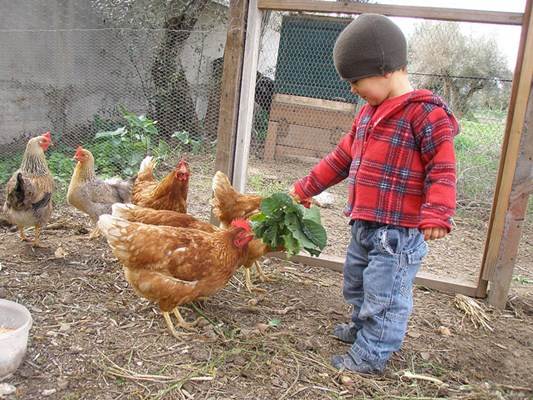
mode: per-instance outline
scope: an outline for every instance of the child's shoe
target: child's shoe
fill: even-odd
[[[333,335],[338,339],[346,343],[354,344],[357,334],[357,329],[354,323],[352,322],[350,323],[344,323],[338,324],[334,327],[333,331]]]
[[[343,370],[365,374],[380,374],[383,372],[381,369],[377,369],[367,362],[363,360],[359,360],[357,363],[348,353],[343,355],[337,355],[332,357],[331,363],[333,367],[342,371]]]

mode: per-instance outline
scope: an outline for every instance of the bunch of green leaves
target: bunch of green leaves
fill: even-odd
[[[98,132],[92,145],[88,146],[94,156],[99,158],[100,166],[106,173],[113,174],[117,173],[121,174],[132,175],[136,172],[142,160],[150,151],[152,147],[152,138],[157,135],[158,131],[156,125],[157,122],[143,115],[137,115],[122,108],[123,117],[127,124],[112,131],[108,131]],[[160,143],[157,149],[162,151],[166,150]]]
[[[302,249],[314,256],[319,256],[326,245],[327,239],[326,232],[320,221],[320,213],[318,208],[314,207],[307,209],[299,204],[296,204],[290,196],[284,193],[276,193],[266,198],[261,202],[260,213],[255,215],[251,219],[254,232],[257,237],[262,239],[263,242],[273,249],[283,246],[288,255],[297,255]]]
[[[194,139],[190,133],[186,131],[177,131],[172,134],[171,137],[177,139],[179,149],[183,152],[190,150],[194,155],[200,154],[202,150],[203,144],[201,140]]]

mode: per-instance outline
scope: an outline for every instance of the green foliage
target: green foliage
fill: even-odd
[[[12,175],[19,167],[21,163],[23,153],[20,153],[14,156],[4,157],[0,158],[0,184],[4,184],[10,179]]]
[[[254,116],[253,127],[252,134],[253,132],[253,139],[257,144],[261,144],[265,142],[267,136],[269,117],[269,113],[261,108],[259,108]]]
[[[519,283],[523,285],[533,284],[533,279],[519,275],[514,275],[516,276],[513,276],[512,280]]]
[[[290,196],[284,193],[276,193],[271,196],[264,199],[261,203],[261,212],[251,218],[254,231],[257,237],[261,238],[264,243],[274,249],[280,246],[284,247],[289,255],[294,255],[299,253],[302,249],[315,256],[319,256],[326,245],[327,239],[326,232],[320,221],[320,214],[318,208],[314,207],[310,209],[306,209],[302,206],[295,203]]]
[[[466,208],[488,210],[492,199],[498,168],[504,129],[504,120],[500,118],[490,118],[480,113],[476,113],[472,119],[463,118],[460,122],[461,132],[454,140],[456,153],[457,171],[458,208],[461,213]]]
[[[200,154],[202,149],[203,145],[202,141],[194,139],[187,131],[179,131],[172,134],[171,137],[177,139],[178,143],[178,148],[183,152],[187,151],[189,147],[194,155]]]
[[[144,115],[138,116],[122,108],[122,113],[127,125],[118,128],[112,131],[107,131],[99,132],[95,135],[94,142],[87,146],[99,162],[99,166],[102,171],[111,175],[116,174],[120,174],[131,175],[135,174],[143,158],[149,153],[152,148],[152,140],[158,133],[156,122]],[[159,143],[157,149],[162,152],[167,149]]]

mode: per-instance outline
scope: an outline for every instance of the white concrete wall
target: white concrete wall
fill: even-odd
[[[87,0],[0,0],[0,146],[25,134],[35,134],[49,129],[57,137],[65,134],[83,137],[95,114],[102,115],[110,114],[119,103],[136,112],[147,112],[148,108],[139,75],[146,81],[150,78],[151,61],[157,44],[157,32],[150,32],[124,42],[115,31],[104,25]],[[213,59],[222,56],[226,37],[224,20],[214,27],[212,22],[215,10],[225,12],[223,6],[213,3],[194,29],[199,29],[189,37],[181,57],[188,81],[193,88],[207,83],[210,64]],[[203,117],[207,104],[207,93],[201,93],[197,105],[198,116]],[[136,69],[130,59],[132,42],[137,46],[135,50]]]

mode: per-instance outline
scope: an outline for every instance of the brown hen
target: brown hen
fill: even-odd
[[[235,271],[246,257],[248,249],[248,244],[253,237],[249,224],[243,220],[234,221],[229,228],[209,233],[200,230],[143,224],[129,221],[109,215],[102,215],[97,224],[105,236],[115,255],[123,266],[126,279],[140,296],[158,303],[168,327],[174,336],[178,337],[168,312],[173,312],[178,320],[178,325],[189,330],[191,326],[184,321],[179,312],[178,306],[192,302],[201,297],[207,297],[217,292],[225,286]]]
[[[6,198],[3,209],[8,221],[14,224],[18,227],[21,240],[27,241],[24,231],[24,227],[35,226],[35,237],[32,246],[40,246],[40,233],[42,228],[50,219],[52,212],[52,202],[51,198],[54,188],[54,181],[48,167],[44,152],[46,151],[51,143],[51,136],[49,131],[42,135],[29,140],[27,144],[20,168],[14,173],[6,185]]]
[[[148,156],[142,161],[139,172],[133,186],[132,195],[132,202],[137,205],[158,210],[170,210],[182,213],[186,213],[187,209],[187,200],[190,171],[188,163],[183,159],[179,161],[175,169],[160,181],[156,180],[153,173],[155,162],[152,157]]]

